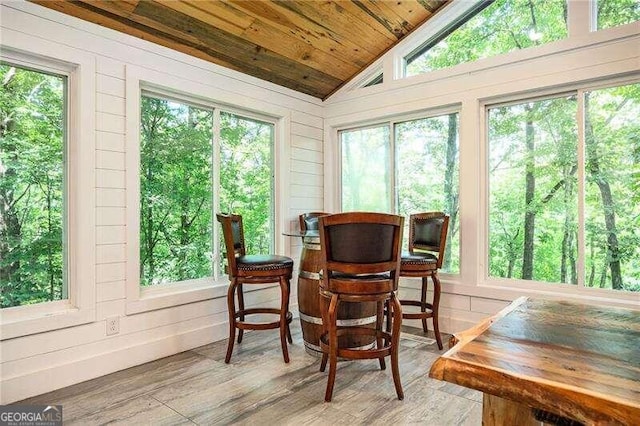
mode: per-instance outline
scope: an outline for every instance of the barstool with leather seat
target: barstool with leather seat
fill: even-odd
[[[428,212],[410,215],[408,253],[402,253],[400,276],[409,277],[422,277],[421,300],[399,300],[403,306],[420,306],[420,312],[402,312],[403,319],[421,319],[424,333],[428,333],[427,318],[432,318],[434,331],[438,347],[442,351],[443,346],[438,323],[438,315],[441,286],[438,276],[438,271],[442,265],[446,243],[449,218],[447,214],[440,212]],[[426,302],[428,280],[430,276],[434,284],[434,294],[432,303]]]
[[[334,387],[338,357],[348,359],[378,359],[381,369],[385,369],[384,357],[391,356],[392,375],[398,399],[402,400],[404,396],[400,380],[398,361],[398,347],[402,315],[401,306],[395,295],[398,285],[403,224],[405,219],[400,216],[378,213],[352,212],[319,217],[322,275],[320,283],[321,312],[323,319],[323,333],[319,341],[323,354],[320,371],[324,371],[328,361],[329,374],[324,401],[331,401]],[[338,310],[341,303],[376,302],[377,310],[375,328],[360,326],[342,327],[337,325]],[[374,343],[370,348],[346,347],[352,335],[371,336]],[[383,331],[385,303],[389,306],[392,323]]]
[[[269,255],[246,255],[242,218],[240,215],[228,214],[218,214],[217,219],[222,225],[228,264],[228,272],[230,283],[227,296],[230,331],[225,363],[229,363],[234,345],[236,328],[239,329],[238,344],[242,341],[244,330],[263,330],[279,328],[282,351],[285,363],[289,362],[287,341],[292,342],[289,326],[293,316],[289,311],[290,280],[292,275],[293,260],[287,256]],[[281,303],[280,308],[264,308],[260,307],[245,309],[244,305],[243,284],[259,284],[279,282],[281,293]],[[268,322],[253,322],[245,321],[245,317],[253,314],[270,314],[279,316],[278,321]],[[236,290],[238,301],[238,310],[235,305]]]

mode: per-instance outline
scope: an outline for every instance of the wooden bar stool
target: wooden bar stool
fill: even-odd
[[[225,363],[229,363],[234,345],[236,328],[239,328],[238,343],[242,341],[244,330],[263,330],[279,328],[282,351],[285,363],[289,362],[287,341],[292,342],[289,325],[292,320],[292,315],[289,311],[290,280],[292,275],[293,265],[293,260],[287,256],[269,255],[247,255],[245,251],[245,243],[241,216],[232,214],[218,214],[217,219],[222,225],[228,264],[228,273],[230,282],[227,298],[229,314],[229,323],[230,331]],[[281,308],[255,308],[245,309],[244,305],[243,284],[264,284],[278,281],[281,291]],[[278,315],[278,321],[268,322],[251,322],[245,321],[245,317],[254,314],[271,314]],[[235,304],[236,291],[237,289],[238,307],[237,311]]]
[[[319,217],[322,276],[320,283],[321,309],[323,320],[323,333],[319,341],[323,354],[320,371],[324,371],[329,361],[329,374],[324,401],[331,401],[334,387],[338,357],[349,359],[378,359],[381,369],[385,369],[385,357],[390,356],[394,383],[398,399],[402,400],[404,396],[401,384],[398,363],[398,347],[402,315],[401,306],[395,295],[397,289],[400,265],[400,250],[404,218],[400,216],[377,213],[354,212]],[[352,303],[373,302],[377,305],[376,328],[360,326],[343,327],[337,325],[339,305],[345,302]],[[348,336],[371,336],[375,344],[368,349],[348,347]],[[383,330],[384,307],[386,303],[389,307],[391,323]]]
[[[402,253],[400,276],[422,278],[421,300],[399,300],[403,306],[417,306],[421,308],[419,313],[402,312],[403,319],[422,319],[423,332],[427,333],[427,318],[432,318],[438,348],[442,350],[443,346],[438,323],[438,314],[441,286],[437,271],[441,268],[443,262],[448,228],[449,216],[441,212],[428,212],[410,215],[408,253]],[[434,294],[432,303],[426,302],[428,280],[430,276],[434,284]]]

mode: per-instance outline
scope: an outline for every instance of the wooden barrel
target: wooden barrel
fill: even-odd
[[[320,277],[320,240],[316,233],[312,235],[303,237],[303,243],[298,280],[298,304],[304,344],[307,352],[316,356],[321,356],[322,352],[320,348],[319,341],[322,331],[322,317],[320,309],[319,283]],[[360,326],[375,327],[376,315],[376,302],[352,303],[343,302],[338,306],[338,319],[337,323],[339,327]],[[341,337],[341,343],[353,348],[370,348],[374,346],[374,336],[346,336],[344,342]]]

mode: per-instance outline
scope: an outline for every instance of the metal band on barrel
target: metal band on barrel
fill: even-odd
[[[337,319],[337,326],[347,327],[364,325],[374,323],[376,322],[376,316],[372,316],[368,317],[349,319]],[[307,315],[301,312],[299,312],[300,319],[308,323],[322,325],[322,318]]]
[[[305,248],[309,250],[321,250],[319,243],[312,243],[304,242],[303,244],[304,248]]]
[[[299,271],[299,277],[307,279],[317,280],[321,280],[320,273],[316,273],[302,270],[303,271]]]

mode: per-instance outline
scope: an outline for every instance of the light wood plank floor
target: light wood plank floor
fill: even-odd
[[[294,343],[289,346],[291,362],[286,365],[282,359],[277,330],[247,332],[241,345],[236,344],[230,365],[223,364],[227,341],[221,341],[19,402],[23,404],[63,404],[64,425],[121,424],[125,425],[236,424],[252,425],[409,424],[436,425],[481,425],[482,395],[478,392],[428,378],[429,367],[441,352],[432,340],[413,336],[422,332],[418,329],[406,328],[401,339],[400,360],[401,377],[405,395],[404,402],[396,399],[389,363],[385,371],[380,370],[377,360],[339,362],[333,399],[330,404],[323,401],[327,375],[319,372],[319,359],[305,353],[299,323],[294,319],[292,330]]]

